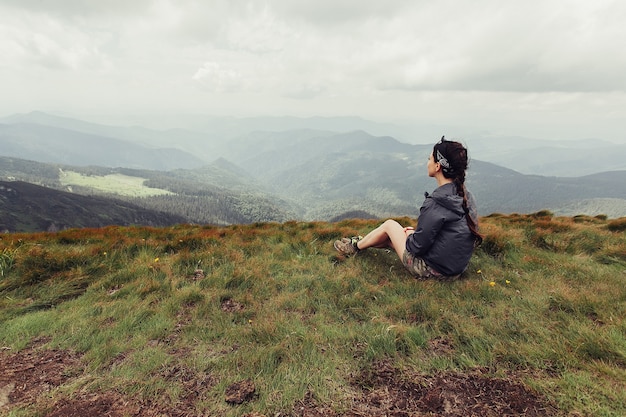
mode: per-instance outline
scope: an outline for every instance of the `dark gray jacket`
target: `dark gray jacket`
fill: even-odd
[[[438,272],[445,275],[454,275],[462,273],[467,267],[473,252],[475,239],[469,228],[462,205],[463,199],[456,194],[456,186],[452,183],[441,185],[430,194],[426,194],[426,198],[421,208],[415,232],[408,237],[406,243],[406,248],[410,253],[423,259],[426,264]],[[468,206],[471,214],[477,225],[477,217],[476,206],[472,195],[468,192]]]

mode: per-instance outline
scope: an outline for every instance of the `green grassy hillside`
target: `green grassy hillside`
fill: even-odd
[[[494,215],[481,219],[486,239],[475,254],[463,279],[453,283],[414,280],[392,253],[372,249],[347,260],[337,256],[331,243],[340,236],[367,233],[378,221],[348,220],[337,223],[293,222],[221,227],[182,226],[158,228],[124,227],[68,230],[56,233],[3,234],[0,241],[0,416],[106,415],[111,416],[452,416],[626,416],[626,219],[608,220],[602,217],[555,217],[547,211],[528,215]],[[399,218],[407,226],[414,221]]]
[[[57,190],[21,181],[0,181],[0,229],[1,233],[18,231],[22,232],[55,231],[71,228],[90,227],[101,227],[111,225],[136,225],[167,226],[184,223],[186,219],[178,215],[157,211],[117,199],[94,196],[86,196]]]

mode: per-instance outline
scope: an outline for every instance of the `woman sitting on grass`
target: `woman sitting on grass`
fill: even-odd
[[[427,165],[428,175],[436,179],[438,186],[431,195],[427,195],[421,208],[416,227],[404,227],[394,220],[389,219],[364,237],[343,238],[334,242],[334,247],[345,256],[350,256],[370,247],[394,249],[410,273],[420,279],[434,278],[448,281],[457,280],[467,267],[475,247],[483,241],[478,231],[478,220],[476,207],[473,197],[466,189],[464,184],[468,161],[467,150],[461,143],[445,140],[443,136],[441,141],[435,144]]]

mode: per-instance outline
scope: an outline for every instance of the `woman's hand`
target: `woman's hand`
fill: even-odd
[[[414,233],[414,228],[412,227],[404,227],[404,231],[407,236],[408,236],[413,233]]]

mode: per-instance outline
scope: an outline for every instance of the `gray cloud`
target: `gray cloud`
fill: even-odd
[[[485,114],[475,114],[470,120],[488,120],[488,109],[509,109],[512,122],[533,103],[538,108],[567,109],[566,114],[606,115],[605,109],[622,103],[626,88],[626,57],[621,51],[621,40],[626,38],[626,4],[617,0],[596,0],[505,2],[493,0],[477,0],[472,2],[399,0],[391,2],[344,0],[282,0],[248,1],[154,0],[91,2],[68,0],[46,2],[31,0],[3,0],[0,4],[0,50],[4,63],[0,65],[0,86],[7,91],[22,91],[25,103],[54,102],[55,90],[64,91],[57,101],[59,107],[82,108],[80,91],[93,91],[93,109],[114,99],[114,93],[133,95],[133,106],[176,110],[203,109],[210,112],[227,102],[232,110],[239,104],[249,112],[271,108],[276,112],[360,114],[371,117],[414,117],[416,107],[424,117],[443,119],[453,107],[442,105],[456,99],[460,118],[479,110],[464,108],[488,97],[495,102],[483,104]],[[606,107],[589,108],[582,100],[590,94]],[[602,123],[616,124],[621,110],[612,110]],[[165,103],[156,103],[148,97],[157,93],[171,98]],[[9,112],[29,109],[13,109],[5,102],[0,111]]]

